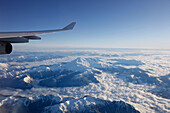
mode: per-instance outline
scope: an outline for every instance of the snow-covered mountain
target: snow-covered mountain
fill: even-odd
[[[12,96],[4,98],[1,98],[1,104],[0,108],[1,112],[5,113],[9,112],[13,112],[17,113],[21,112],[22,113],[40,113],[38,112],[47,113],[60,113],[64,112],[67,113],[71,112],[82,113],[90,113],[88,112],[97,113],[105,113],[103,112],[112,113],[139,113],[134,107],[122,101],[113,101],[113,102],[95,98],[94,97],[86,96],[82,98],[78,99],[67,97],[55,96],[51,95],[43,96],[45,95],[41,95],[33,98],[30,97],[28,98],[18,97],[14,97]]]
[[[18,112],[82,112],[134,112],[170,112],[170,60],[170,50],[150,50],[120,49],[116,50],[116,49],[110,50],[104,49],[102,50],[69,50],[50,52],[30,52],[24,53],[16,52],[10,55],[0,56],[0,111],[7,112],[14,108],[18,110]]]

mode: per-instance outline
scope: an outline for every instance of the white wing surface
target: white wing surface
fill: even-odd
[[[16,43],[22,43],[27,42],[31,39],[42,39],[39,37],[35,35],[37,35],[49,33],[52,33],[61,31],[72,30],[76,23],[77,22],[72,22],[72,23],[62,29],[50,30],[35,31],[31,31],[15,32],[0,32],[0,42]]]

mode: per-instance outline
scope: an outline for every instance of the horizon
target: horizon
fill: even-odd
[[[60,113],[87,113],[91,112],[110,113],[170,113],[170,22],[170,0],[104,0],[13,0],[0,0],[0,82],[0,113]]]
[[[21,31],[49,30],[62,28],[67,25],[73,21],[76,21],[77,23],[74,29],[70,31],[61,32],[48,34],[44,35],[37,35],[43,38],[41,41],[30,41],[29,46],[40,46],[45,47],[52,46],[59,47],[94,48],[131,48],[166,49],[170,49],[170,35],[169,31],[170,27],[170,1],[167,0],[163,1],[157,0],[145,1],[137,1],[133,0],[127,1],[124,0],[120,1],[87,1],[77,1],[79,0],[67,1],[36,1],[31,0],[29,1],[21,1],[19,0],[15,1],[10,0],[6,1],[0,1],[0,12],[1,16],[0,21],[0,32]],[[24,48],[27,44],[12,44],[17,47],[18,45]]]

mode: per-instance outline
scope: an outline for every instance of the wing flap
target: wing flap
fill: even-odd
[[[41,38],[37,36],[26,36],[22,37],[25,38],[33,40],[41,40]]]

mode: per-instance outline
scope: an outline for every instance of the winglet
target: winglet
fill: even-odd
[[[72,22],[72,23],[63,28],[63,30],[72,30],[74,27],[76,23],[77,22]]]

